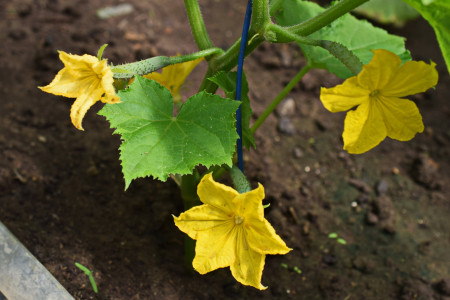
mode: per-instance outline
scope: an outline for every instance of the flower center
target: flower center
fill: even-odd
[[[235,215],[234,218],[235,224],[238,225],[242,224],[244,220],[244,217],[237,215]]]
[[[370,97],[375,97],[379,95],[380,95],[381,91],[378,89],[373,90],[370,94]]]

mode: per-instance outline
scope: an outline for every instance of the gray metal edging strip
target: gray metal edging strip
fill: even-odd
[[[74,299],[40,262],[28,251],[6,227],[0,221],[0,292],[9,300],[72,300]]]

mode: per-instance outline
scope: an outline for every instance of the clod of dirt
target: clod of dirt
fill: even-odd
[[[9,171],[5,168],[0,167],[0,196],[5,195],[8,191],[11,181],[11,175]]]
[[[367,193],[367,194],[371,192],[372,190],[372,189],[369,185],[362,181],[357,179],[349,179],[348,182],[353,186],[362,192]]]
[[[22,40],[26,38],[27,36],[27,34],[25,30],[21,28],[12,28],[9,33],[8,36],[12,39],[16,41]]]
[[[383,179],[379,181],[376,187],[376,191],[378,195],[382,195],[386,194],[388,190],[388,186],[387,182]]]
[[[389,233],[395,233],[396,229],[395,228],[395,210],[392,202],[390,198],[385,195],[381,195],[374,200],[372,213],[376,214],[379,220],[378,224],[381,229]]]
[[[372,272],[375,268],[375,263],[369,258],[361,256],[357,256],[353,261],[353,267],[358,270],[366,274],[368,274]]]
[[[424,241],[418,244],[418,252],[423,255],[425,255],[429,254],[431,249],[430,250],[431,242],[429,241]]]
[[[293,116],[295,113],[295,102],[293,98],[286,98],[278,105],[276,109],[276,113],[281,117],[286,116]]]
[[[67,16],[76,19],[80,18],[82,14],[80,10],[81,9],[74,6],[67,6],[62,9],[62,13]]]
[[[327,255],[323,255],[322,260],[323,263],[327,265],[330,265],[331,266],[336,264],[337,262],[337,261],[336,257],[332,255],[326,254]]]
[[[332,129],[334,125],[331,119],[326,117],[321,116],[317,116],[314,121],[315,121],[315,124],[320,131],[324,131]]]
[[[295,158],[300,158],[304,156],[304,154],[302,150],[300,148],[296,147],[293,152]]]
[[[292,52],[291,50],[290,52],[287,44],[284,44],[285,47],[281,47],[280,55],[281,59],[282,66],[284,67],[288,67],[292,66],[293,59]]]
[[[319,73],[317,69],[315,69],[311,71],[304,75],[302,82],[303,86],[306,90],[313,90],[319,88],[322,83],[321,81],[321,77],[323,77],[318,74]]]
[[[433,291],[426,285],[420,281],[416,280],[409,280],[405,282],[400,295],[399,299],[402,300],[420,299],[423,300],[432,300],[436,299],[433,296]]]
[[[366,220],[369,225],[374,225],[378,223],[379,221],[378,216],[374,213],[370,211],[367,213]]]
[[[32,1],[30,0],[26,0],[28,1],[15,1],[15,3],[13,3],[13,8],[17,15],[23,18],[31,14],[32,10]]]
[[[439,175],[438,170],[440,165],[428,156],[422,153],[414,162],[412,168],[411,174],[414,180],[427,188],[433,190],[438,189],[442,186],[439,181]]]
[[[280,132],[285,134],[288,135],[293,135],[297,132],[296,131],[295,127],[290,118],[286,117],[287,116],[282,116],[280,119],[277,127]]]
[[[273,68],[277,68],[281,66],[281,60],[279,57],[275,56],[266,55],[260,57],[260,63],[269,69]]]
[[[450,296],[450,277],[446,278],[444,278],[439,281],[433,285],[436,291],[442,295],[446,296]]]

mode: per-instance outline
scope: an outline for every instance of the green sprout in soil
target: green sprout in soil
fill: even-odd
[[[296,266],[295,266],[291,269],[298,274],[302,274],[302,271]],[[281,267],[289,270],[289,266],[285,263],[281,263]]]
[[[95,293],[98,293],[98,290],[97,285],[93,276],[93,271],[87,268],[79,263],[75,262],[75,266],[77,267],[85,273],[88,277],[91,284],[92,288]]]
[[[338,234],[333,232],[328,235],[328,238],[332,239],[336,239],[337,242],[343,245],[346,245],[347,243],[345,239],[338,237]]]

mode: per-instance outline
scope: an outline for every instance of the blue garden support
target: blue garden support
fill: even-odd
[[[242,80],[243,66],[245,55],[245,51],[247,44],[248,34],[252,12],[252,0],[249,0],[248,2],[243,28],[239,53],[237,71],[236,95],[235,99],[241,101],[242,93]],[[236,125],[239,138],[237,141],[237,146],[238,166],[241,171],[244,172],[243,163],[243,154],[242,131],[242,118],[241,107],[240,105],[236,113],[236,117],[237,121]]]

